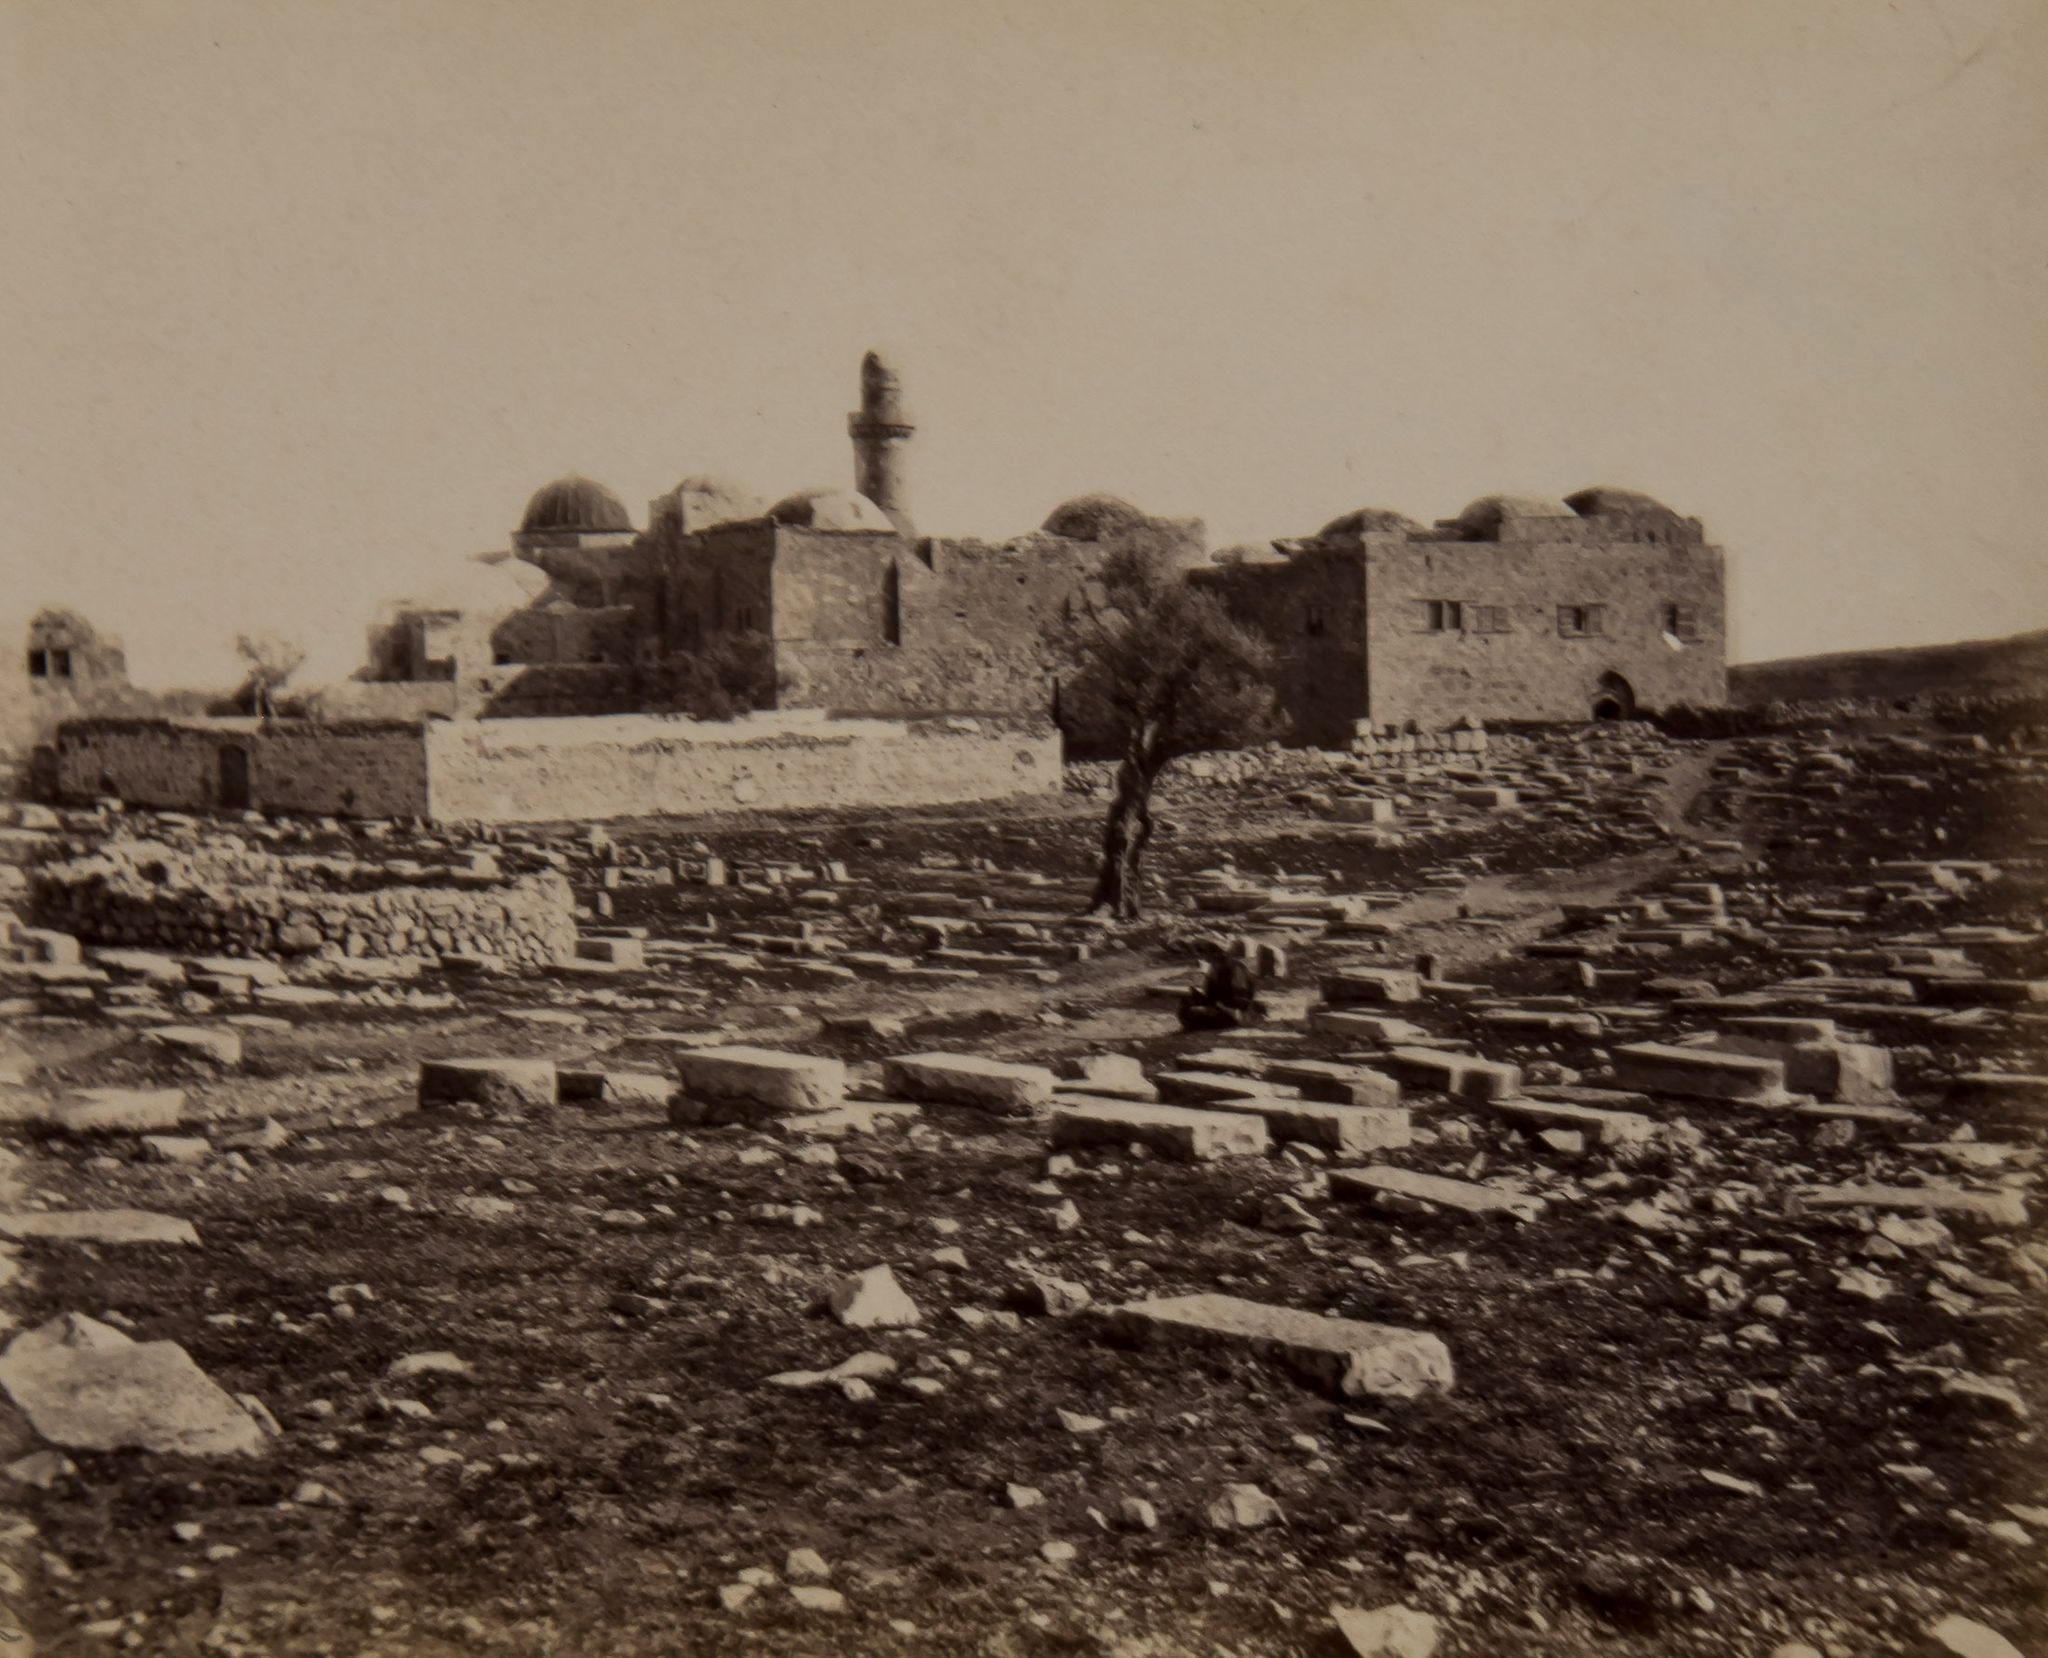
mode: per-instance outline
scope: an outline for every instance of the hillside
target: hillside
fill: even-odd
[[[1729,670],[1729,701],[1738,706],[1756,706],[1771,702],[1877,697],[1897,699],[1937,692],[2007,693],[2048,690],[2048,629],[1991,640],[1966,641],[1942,645],[1838,653],[1734,665]]]

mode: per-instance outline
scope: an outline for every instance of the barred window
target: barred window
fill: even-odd
[[[1687,641],[1696,640],[1699,636],[1697,613],[1695,606],[1673,603],[1667,603],[1663,610],[1663,631],[1679,639]]]
[[[1604,634],[1605,605],[1567,605],[1557,607],[1558,633],[1563,637],[1598,637]]]
[[[1463,603],[1460,601],[1433,599],[1420,602],[1421,627],[1425,632],[1463,632],[1465,624]]]
[[[1499,634],[1511,632],[1508,607],[1496,605],[1474,605],[1469,608],[1470,630],[1478,633]]]

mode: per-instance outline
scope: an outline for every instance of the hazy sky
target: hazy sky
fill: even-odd
[[[65,599],[125,635],[138,678],[224,678],[234,631],[269,626],[306,638],[330,671],[353,665],[370,609],[463,554],[501,545],[535,486],[574,469],[608,482],[635,512],[688,472],[730,473],[765,495],[851,479],[845,420],[866,346],[890,349],[921,425],[911,487],[922,530],[1007,537],[1090,488],[1209,521],[1213,544],[1307,532],[1364,503],[1436,518],[1491,490],[1559,494],[1597,481],[1641,488],[1702,519],[1729,551],[1736,658],[2001,633],[2048,623],[2048,0],[1042,0],[1002,7],[961,0],[402,0],[0,0],[0,589],[9,605]]]

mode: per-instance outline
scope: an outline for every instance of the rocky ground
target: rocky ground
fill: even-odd
[[[576,887],[588,960],[539,974],[423,960],[396,976],[313,957],[237,968],[20,931],[6,989],[7,1307],[4,1565],[9,1652],[430,1653],[1767,1654],[2048,1653],[2048,1488],[2032,1414],[2048,1405],[2039,1317],[2048,1259],[2031,1221],[2048,1084],[2035,1080],[2048,968],[2040,815],[2048,752],[1898,727],[1685,745],[1617,727],[1438,757],[1219,759],[1169,789],[1148,920],[1119,930],[1080,921],[1100,807],[1085,769],[1064,798],[995,807],[469,834],[24,811],[5,843],[17,867],[137,835],[389,859],[562,867]],[[1189,1295],[1227,1296],[1440,1354],[1352,1387],[1229,1337],[1143,1339],[1113,1309]],[[1279,952],[1263,1028],[1187,1036],[1171,1014],[1204,935]],[[809,1057],[831,1096],[768,1112],[676,1086],[733,1043]],[[954,1080],[888,1062],[930,1053],[1001,1062]],[[1265,1152],[1181,1159],[1250,1122]],[[423,1089],[424,1061],[507,1062]],[[1121,1138],[1106,1105],[1156,1114]]]

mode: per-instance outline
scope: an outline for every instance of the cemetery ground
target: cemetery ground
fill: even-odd
[[[2048,1263],[2032,1219],[2048,1084],[2035,1077],[2048,991],[2041,814],[2048,748],[1900,725],[1690,744],[1636,725],[1543,735],[1457,756],[1215,756],[1167,788],[1146,921],[1116,929],[1082,919],[1101,807],[1085,767],[1060,799],[912,813],[792,815],[495,834],[25,811],[6,846],[21,869],[124,836],[178,846],[235,837],[296,850],[566,871],[586,958],[542,972],[502,971],[460,949],[388,972],[312,955],[236,970],[21,930],[8,973],[5,1428],[0,1597],[30,1652],[430,1654],[1652,1654],[2048,1652],[2048,1489],[2034,1417],[2048,1404],[2039,1312]],[[1236,938],[1271,969],[1263,1026],[1188,1035],[1173,1016],[1204,936]]]

